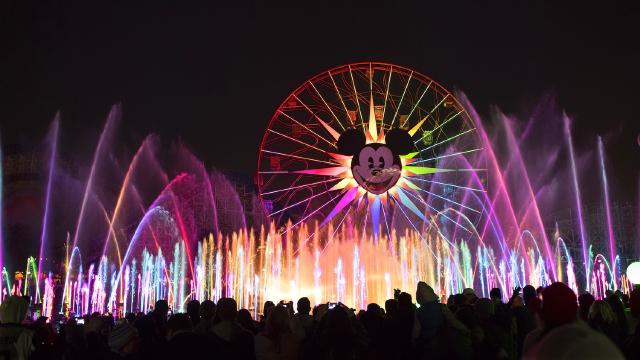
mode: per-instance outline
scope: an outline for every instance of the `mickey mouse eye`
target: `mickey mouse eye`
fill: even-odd
[[[371,170],[374,166],[374,161],[373,157],[368,157],[368,166]]]
[[[381,168],[385,168],[385,161],[383,157],[381,155],[379,158],[379,163]]]

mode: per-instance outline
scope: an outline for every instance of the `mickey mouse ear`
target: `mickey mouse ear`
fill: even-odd
[[[412,141],[411,137],[407,131],[402,129],[397,128],[391,130],[386,134],[385,139],[386,145],[395,153],[399,155],[405,155],[409,153],[414,149],[414,145]]]
[[[356,154],[366,143],[366,138],[363,132],[359,130],[353,129],[348,129],[340,135],[337,144],[338,152],[344,155],[348,155],[352,156]]]

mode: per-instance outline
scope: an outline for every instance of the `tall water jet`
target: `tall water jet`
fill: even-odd
[[[608,189],[608,182],[606,174],[606,170],[604,160],[604,150],[601,136],[598,136],[598,146],[600,170],[604,196],[604,203],[607,222],[608,238],[610,261],[612,281],[614,289],[615,291],[617,288],[616,259],[615,240],[611,215],[609,194]]]
[[[105,125],[101,134],[95,151],[89,175],[85,187],[85,189],[79,215],[77,221],[77,222],[72,245],[72,249],[76,247],[80,231],[83,223],[83,219],[89,197],[91,193],[93,183],[99,158],[107,136],[109,133],[111,126],[114,121],[116,114],[119,110],[119,106],[114,104],[109,113]]]
[[[39,302],[39,283],[41,276],[42,266],[42,262],[44,255],[45,245],[48,226],[49,215],[52,184],[53,180],[57,147],[60,113],[58,112],[55,117],[50,129],[49,137],[51,146],[50,149],[50,153],[48,165],[48,176],[45,195],[45,201],[44,212],[41,227],[40,245],[36,278],[36,302]]]
[[[119,105],[114,105],[109,112],[105,125],[99,139],[94,155],[89,175],[87,180],[78,218],[72,244],[71,245],[71,249],[75,249],[77,246],[78,239],[82,228],[83,220],[88,200],[90,196],[95,175],[98,161],[100,157],[101,151],[106,141],[105,140],[111,129],[112,125],[115,121],[116,116],[119,111]],[[65,282],[63,294],[63,302],[66,298],[66,294],[68,290],[68,279],[69,273],[67,268],[67,273],[65,277]]]
[[[508,142],[510,146],[509,147],[513,152],[512,156],[516,156],[517,157],[516,161],[520,168],[523,176],[522,179],[527,189],[530,203],[527,206],[525,214],[533,207],[533,214],[539,228],[539,230],[543,243],[546,257],[551,258],[552,254],[550,247],[550,243],[538,208],[536,195],[532,187],[522,155],[520,148],[515,136],[509,119],[503,115],[503,124],[505,129]],[[551,266],[551,271],[553,275],[552,279],[556,279],[557,276],[555,267]]]
[[[586,284],[585,285],[585,290],[589,292],[590,268],[590,263],[587,246],[587,242],[583,216],[583,212],[581,198],[580,187],[579,187],[577,171],[575,160],[575,154],[573,145],[573,141],[571,133],[570,119],[567,115],[563,113],[565,139],[568,145],[572,179],[576,204],[576,207],[578,215],[578,221],[583,259],[584,267],[586,276],[585,277]]]

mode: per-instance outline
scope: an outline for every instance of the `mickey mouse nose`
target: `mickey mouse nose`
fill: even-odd
[[[373,176],[376,176],[381,173],[381,169],[373,169],[371,172]]]

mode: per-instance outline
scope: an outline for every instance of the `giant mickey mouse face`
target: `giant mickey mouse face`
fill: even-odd
[[[338,149],[342,154],[353,156],[351,166],[353,177],[360,186],[367,191],[376,195],[384,193],[394,186],[400,178],[402,166],[400,159],[400,155],[408,154],[411,150],[413,146],[410,136],[406,131],[399,129],[390,130],[385,137],[385,144],[379,143],[374,143],[366,144],[366,138],[362,131],[351,129],[344,132],[338,140]]]

